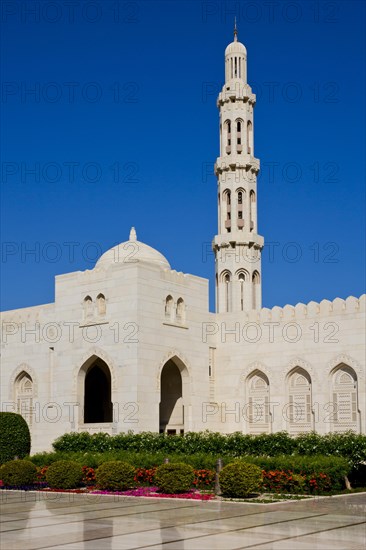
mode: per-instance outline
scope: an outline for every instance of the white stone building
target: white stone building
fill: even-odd
[[[176,433],[209,429],[224,432],[260,433],[287,430],[293,434],[314,430],[321,433],[351,429],[365,434],[365,347],[364,340],[365,296],[266,309],[261,306],[261,251],[265,242],[257,230],[256,183],[260,162],[254,155],[253,114],[256,98],[247,82],[245,46],[237,41],[236,32],[225,53],[225,83],[218,99],[220,115],[220,154],[216,164],[218,183],[218,233],[213,240],[216,268],[216,313],[209,313],[207,279],[174,271],[165,257],[137,239],[132,227],[129,240],[105,252],[92,269],[56,276],[55,303],[5,312],[2,316],[1,387],[2,410],[22,412],[31,427],[33,452],[48,449],[57,436],[70,431],[105,431],[111,434],[131,430]]]

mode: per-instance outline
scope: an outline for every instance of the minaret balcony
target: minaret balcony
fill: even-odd
[[[256,95],[252,92],[251,88],[248,84],[244,84],[241,80],[237,80],[225,84],[222,90],[218,97],[217,102],[217,106],[219,107],[231,101],[240,100],[244,102],[248,102],[254,106],[256,102]]]
[[[264,240],[263,236],[257,234],[243,229],[242,231],[234,230],[229,233],[225,233],[215,236],[212,245],[214,250],[221,249],[219,248],[233,246],[229,243],[234,243],[235,245],[254,246],[254,248],[261,250],[264,245]]]
[[[238,169],[242,169],[251,170],[258,174],[260,167],[260,161],[256,158],[247,154],[236,154],[230,155],[230,158],[223,156],[218,157],[215,166],[215,174],[218,175],[226,171]]]

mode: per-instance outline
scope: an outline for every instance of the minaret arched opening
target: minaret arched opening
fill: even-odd
[[[254,154],[253,145],[253,126],[251,121],[248,121],[247,124],[247,152],[249,155],[253,155]]]

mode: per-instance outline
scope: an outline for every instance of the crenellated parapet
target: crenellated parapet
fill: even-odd
[[[43,321],[42,320],[54,311],[54,303],[42,305],[19,309],[6,311],[1,313],[1,322],[2,326],[12,323],[16,324],[25,323],[30,324]]]
[[[345,299],[337,298],[331,301],[325,299],[320,302],[316,302],[312,301],[307,304],[299,303],[295,305],[286,305],[283,307],[275,306],[272,308],[263,308],[259,311],[255,310],[251,310],[240,313],[240,321],[245,320],[259,323],[273,321],[279,322],[283,321],[288,322],[296,320],[302,320],[334,316],[344,316],[352,314],[365,312],[365,305],[366,295],[364,294],[358,298],[351,296]]]

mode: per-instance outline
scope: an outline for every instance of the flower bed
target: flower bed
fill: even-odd
[[[140,497],[167,498],[189,499],[194,500],[212,500],[216,496],[212,493],[200,493],[199,491],[193,490],[185,493],[171,494],[167,494],[159,492],[159,488],[155,486],[146,486],[124,491],[113,491],[115,492],[96,490],[90,492],[93,494],[107,494],[127,496]]]
[[[4,470],[4,483],[0,480],[0,489],[37,490],[43,491],[91,493],[98,494],[120,494],[128,496],[138,496],[184,498],[203,500],[214,499],[215,473],[212,469],[199,468],[191,468],[191,478],[189,482],[175,490],[171,489],[170,485],[161,484],[157,475],[158,466],[133,468],[132,461],[127,465],[132,471],[132,475],[124,486],[97,483],[98,477],[97,469],[85,464],[79,459],[72,464],[80,469],[80,477],[73,485],[58,484],[57,480],[52,484],[49,479],[50,467],[39,462],[37,469],[33,464],[35,482],[31,484],[27,478],[18,478],[14,484],[10,485],[12,481],[12,463],[8,461],[7,466]],[[263,479],[255,491],[262,494],[324,495],[344,493],[344,476],[347,471],[342,459],[334,459],[331,464],[329,459],[304,457],[300,460],[286,457],[256,457],[255,461],[260,468]],[[237,496],[235,479],[231,493]],[[9,466],[11,475],[5,478],[5,471],[9,471]],[[97,466],[106,465],[107,461],[101,461]],[[179,464],[173,460],[170,464],[175,467]],[[170,493],[179,493],[174,496]],[[242,462],[247,462],[245,457]],[[173,472],[173,480],[176,481]]]
[[[263,470],[263,482],[262,487],[265,492],[286,493],[325,493],[331,491],[332,485],[330,477],[326,473],[300,474],[296,474],[292,471],[274,470],[267,471]]]

